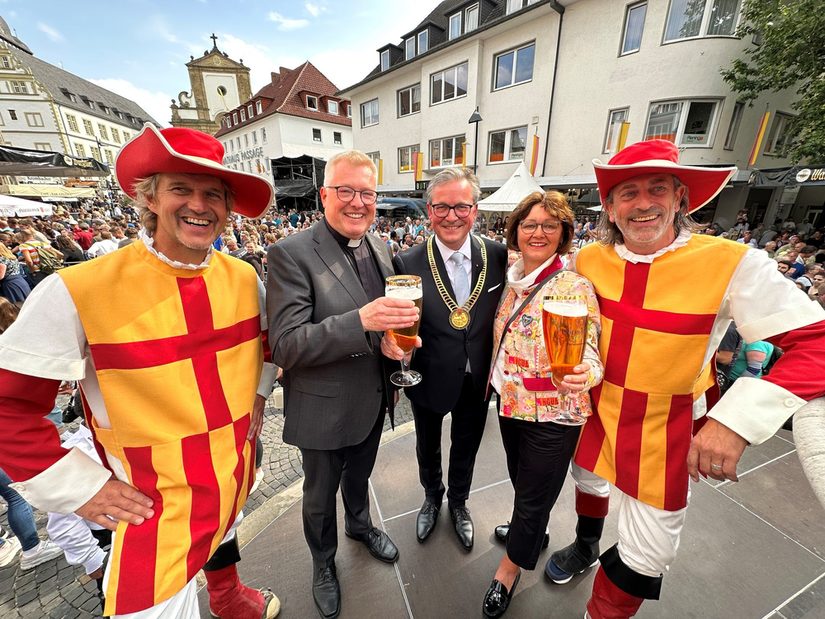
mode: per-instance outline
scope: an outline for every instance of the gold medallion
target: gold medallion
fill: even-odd
[[[454,329],[461,330],[465,329],[468,327],[470,320],[469,312],[462,307],[458,307],[452,311],[449,316],[449,323]]]

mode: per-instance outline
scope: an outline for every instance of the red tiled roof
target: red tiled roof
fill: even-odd
[[[310,62],[307,61],[295,69],[280,67],[279,72],[271,74],[271,82],[263,87],[251,98],[240,106],[228,112],[228,117],[251,104],[255,110],[255,101],[262,100],[262,114],[256,114],[228,128],[222,125],[214,137],[220,137],[267,116],[277,113],[307,118],[347,126],[352,126],[351,118],[346,117],[346,106],[351,101],[336,96],[337,87]],[[319,98],[319,111],[314,111],[306,107],[306,93]],[[326,102],[328,98],[339,102],[339,114],[331,114],[326,111]]]

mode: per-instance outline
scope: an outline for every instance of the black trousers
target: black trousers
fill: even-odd
[[[550,512],[557,499],[566,477],[570,460],[575,449],[582,426],[569,426],[548,422],[533,422],[499,416],[499,423],[507,461],[508,472],[515,491],[514,504],[506,550],[511,561],[524,569],[533,570],[537,562]]]
[[[327,565],[333,562],[337,549],[337,517],[336,494],[340,486],[345,512],[345,526],[347,531],[356,536],[367,533],[373,526],[370,515],[368,481],[374,466],[383,427],[385,407],[383,403],[374,426],[365,440],[356,445],[330,450],[301,449],[304,475],[302,511],[304,534],[314,562],[319,565]]]
[[[465,374],[460,397],[451,415],[451,443],[449,456],[448,485],[447,495],[450,506],[463,506],[469,496],[476,456],[483,436],[487,413],[487,401],[474,389],[471,374]],[[442,477],[441,448],[442,424],[447,412],[438,412],[412,403],[416,435],[416,451],[419,469],[420,482],[424,489],[426,497],[439,505],[443,498],[445,491]],[[429,377],[434,381],[438,377]]]

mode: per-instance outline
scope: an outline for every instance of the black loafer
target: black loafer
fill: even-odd
[[[352,539],[362,542],[367,548],[372,556],[379,560],[389,563],[393,563],[397,561],[399,554],[398,549],[386,533],[374,526],[367,534],[358,536],[345,531],[346,535]]]
[[[332,619],[339,616],[341,609],[341,597],[339,583],[337,577],[335,565],[314,566],[312,589],[313,598],[317,609],[320,615],[325,619]]]
[[[521,572],[519,572],[514,581],[509,592],[502,583],[495,579],[492,582],[484,598],[483,607],[483,613],[485,617],[494,619],[503,616],[507,609],[520,579]]]
[[[509,521],[508,523],[496,526],[494,532],[495,538],[501,542],[506,544],[509,533],[510,527]],[[545,532],[544,537],[542,544],[542,549],[547,549],[549,545],[549,533]]]
[[[424,542],[433,531],[439,515],[440,507],[430,500],[426,499],[423,504],[416,519],[416,531],[418,542]]]
[[[464,506],[450,507],[450,512],[456,533],[458,538],[465,550],[471,550],[473,546],[474,534],[474,529],[473,522],[470,516],[469,510]]]

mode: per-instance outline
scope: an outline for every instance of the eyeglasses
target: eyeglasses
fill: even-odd
[[[539,224],[531,221],[524,221],[519,224],[519,228],[526,234],[533,234],[537,231]],[[542,230],[546,234],[551,234],[559,230],[561,226],[561,224],[557,222],[547,221],[540,224]]]
[[[432,210],[435,215],[443,218],[448,216],[450,210],[453,210],[458,218],[466,218],[470,213],[474,205],[460,203],[455,205],[451,205],[440,203],[431,205]]]
[[[353,200],[356,194],[360,195],[361,200],[364,205],[371,205],[375,203],[378,195],[376,191],[370,190],[363,190],[359,191],[347,186],[324,186],[328,189],[334,189],[339,200],[348,203]]]

